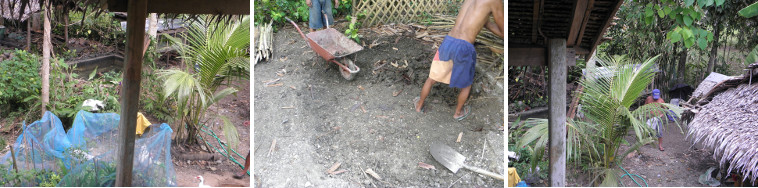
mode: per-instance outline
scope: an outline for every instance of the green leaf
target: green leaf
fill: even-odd
[[[681,33],[683,39],[689,39],[693,37],[693,33],[692,33],[691,29],[687,28],[682,28],[678,31]]]
[[[693,0],[685,0],[685,6],[690,7],[688,6],[692,6],[695,1]]]
[[[725,0],[715,0],[715,4],[718,6],[722,6],[724,4]]]
[[[98,69],[97,65],[94,70],[89,74],[88,79],[89,80],[93,79],[97,72],[97,67]]]
[[[668,14],[672,12],[670,11],[672,11],[670,7],[666,6],[667,7],[663,7],[665,8],[663,9],[665,14]]]
[[[745,59],[745,64],[750,64],[758,62],[758,45],[756,45],[753,49],[753,50],[749,52]]]
[[[692,22],[693,24],[693,19],[688,15],[684,15],[683,18],[684,24],[687,26],[691,26]]]
[[[652,24],[654,20],[654,17],[652,16],[648,17],[645,17],[645,20],[646,24]]]
[[[698,5],[700,8],[704,8],[702,7],[707,3],[705,2],[709,0],[697,0]]]
[[[220,115],[221,119],[222,119],[224,124],[223,129],[224,136],[227,142],[231,148],[236,149],[240,142],[237,129],[236,128],[228,119],[226,116]]]
[[[683,17],[683,15],[681,14],[676,14],[676,18],[675,19],[678,24],[684,24]]]
[[[681,39],[681,35],[678,31],[674,30],[675,31],[669,31],[667,34],[667,39],[671,41],[673,43],[679,42]]]
[[[646,7],[645,10],[645,17],[649,17],[653,16],[654,13],[651,7]]]
[[[700,37],[702,38],[698,38],[697,42],[699,47],[701,48],[699,49],[705,50],[707,46],[707,43],[706,38]]]
[[[706,7],[711,6],[714,4],[714,0],[706,0],[706,6],[705,4]]]
[[[660,9],[657,10],[657,11],[659,18],[663,18],[665,15],[664,11]]]
[[[707,35],[707,39],[708,41],[712,41],[714,36],[714,34],[709,32]]]
[[[689,38],[684,40],[685,46],[686,48],[690,48],[693,44],[694,46],[695,41],[694,38]]]
[[[754,3],[745,8],[742,9],[737,13],[741,16],[746,18],[750,18],[755,16],[758,15],[758,1]]]

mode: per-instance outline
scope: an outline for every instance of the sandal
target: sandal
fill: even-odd
[[[420,97],[416,97],[413,101],[414,105],[414,110],[419,108],[418,107],[418,105],[417,107],[419,100],[420,102]],[[423,105],[421,108],[421,113],[425,113],[426,107],[426,105]]]
[[[465,119],[466,118],[470,115],[470,107],[468,105],[463,107],[463,111],[464,115],[459,117],[454,117],[457,121],[461,121]]]

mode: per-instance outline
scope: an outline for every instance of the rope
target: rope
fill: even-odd
[[[202,125],[204,129],[201,128],[200,130],[213,137],[218,141],[219,145],[223,150],[225,152],[222,152],[217,148],[213,145],[209,144],[202,136],[198,135],[196,135],[202,139],[206,144],[210,146],[223,156],[228,158],[233,162],[239,166],[244,169],[244,165],[240,164],[228,151],[224,146],[225,144],[218,137],[215,133],[204,125]],[[240,157],[245,158],[234,150],[234,149],[229,147],[232,151]],[[245,172],[249,175],[250,175],[250,171]],[[187,127],[185,124],[185,128]]]
[[[637,182],[634,178],[633,176],[636,176],[644,181],[645,185],[645,187],[649,187],[648,184],[645,179],[640,176],[636,174],[631,174],[620,165],[617,162],[617,164],[625,173],[620,177],[619,181],[623,187],[624,186],[625,186],[622,180],[625,176],[629,176],[633,181],[636,184],[640,187],[642,187],[642,185]]]

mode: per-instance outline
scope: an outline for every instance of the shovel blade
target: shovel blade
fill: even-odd
[[[464,166],[464,162],[466,157],[457,152],[452,148],[446,145],[439,143],[435,143],[430,146],[430,151],[434,159],[451,171],[455,173]]]

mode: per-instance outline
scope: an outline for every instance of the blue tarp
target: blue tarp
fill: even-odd
[[[120,116],[114,113],[92,113],[80,110],[76,115],[72,127],[66,133],[58,117],[50,112],[46,112],[43,118],[29,125],[25,125],[22,134],[17,138],[13,147],[15,151],[16,164],[19,171],[32,169],[57,171],[65,169],[68,173],[57,186],[112,186],[115,180],[116,152],[118,145],[118,127]],[[133,186],[176,186],[176,177],[170,153],[172,128],[167,124],[152,125],[152,130],[137,139],[134,146]],[[10,166],[9,171],[12,167],[10,152],[0,156],[0,164]]]

